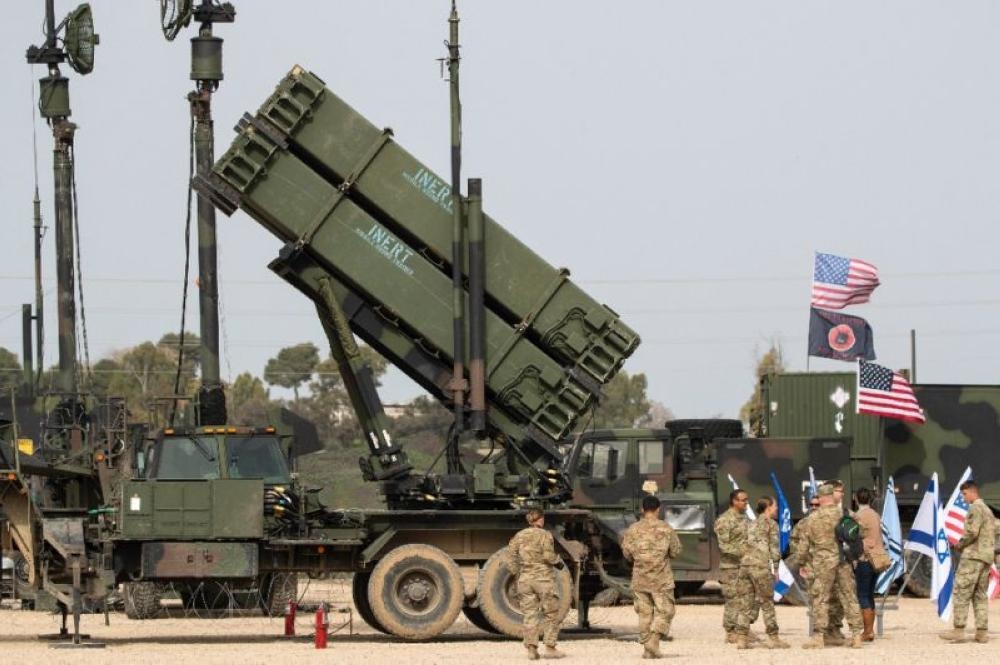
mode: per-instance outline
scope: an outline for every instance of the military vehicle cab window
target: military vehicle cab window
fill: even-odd
[[[639,461],[639,474],[659,474],[663,473],[664,469],[663,459],[664,455],[664,441],[641,441],[638,443]]]
[[[198,480],[219,478],[218,447],[216,438],[209,436],[207,437],[172,437],[165,440],[160,448],[151,476],[158,479],[175,480]]]
[[[616,480],[624,476],[626,472],[628,445],[627,441],[598,441],[587,444],[581,452],[578,476],[586,478],[602,479],[611,481]]]

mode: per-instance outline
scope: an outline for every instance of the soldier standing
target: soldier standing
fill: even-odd
[[[748,501],[748,494],[742,490],[733,490],[729,497],[729,507],[716,521],[714,527],[720,551],[720,584],[725,604],[723,619],[723,625],[728,643],[736,643],[736,629],[738,612],[735,603],[737,596],[737,579],[741,560],[746,549],[747,531],[750,521],[745,511]],[[756,619],[757,609],[752,608],[753,619]]]
[[[851,648],[862,647],[861,633],[862,623],[851,564],[843,560],[835,535],[835,528],[843,515],[842,506],[835,504],[833,485],[826,483],[818,489],[820,508],[809,518],[805,528],[804,556],[808,558],[812,575],[812,582],[809,589],[811,605],[814,613],[814,630],[811,640],[803,644],[803,648],[823,648],[829,620],[829,602],[832,594],[837,594],[852,632]]]
[[[659,648],[660,639],[668,634],[675,611],[673,590],[674,583],[670,560],[678,556],[682,548],[678,537],[673,528],[659,517],[661,501],[653,495],[645,495],[642,500],[643,517],[626,530],[622,539],[622,550],[626,559],[633,562],[632,583],[635,610],[639,618],[640,643],[644,646],[643,658],[649,659],[662,658]]]
[[[810,588],[814,580],[811,570],[807,549],[806,527],[810,518],[814,515],[820,506],[819,497],[814,495],[810,500],[810,512],[794,526],[790,535],[790,553],[786,562],[789,568],[798,569],[800,575],[804,580],[807,594],[812,595]],[[843,617],[843,611],[837,594],[829,597],[828,624],[824,637],[824,641],[826,646],[838,646],[847,643],[840,631],[839,627]],[[815,624],[814,613],[811,602],[808,611],[811,623]]]
[[[969,504],[969,511],[965,522],[963,535],[954,547],[961,554],[954,580],[953,630],[940,634],[942,638],[952,642],[964,642],[964,633],[970,601],[973,607],[976,626],[974,641],[981,643],[988,643],[988,617],[987,592],[990,566],[994,560],[994,552],[996,535],[994,518],[990,509],[980,497],[977,484],[971,480],[961,483],[960,490],[964,501]]]
[[[545,519],[544,512],[538,508],[528,508],[526,519],[529,526],[515,534],[507,548],[507,567],[517,579],[517,590],[524,623],[523,642],[531,661],[539,658],[538,648],[540,624],[542,624],[543,641],[546,648],[544,658],[561,658],[566,655],[556,649],[559,628],[558,615],[559,601],[555,585],[555,567],[563,563],[556,554],[552,535],[544,529]]]
[[[781,557],[778,528],[775,520],[778,510],[774,497],[764,496],[759,499],[756,507],[757,519],[749,525],[746,550],[742,558],[737,581],[739,610],[736,629],[737,635],[736,645],[738,649],[750,648],[748,636],[750,625],[754,618],[751,614],[756,603],[763,615],[768,637],[767,648],[789,648],[788,644],[780,639],[773,599],[775,571]]]

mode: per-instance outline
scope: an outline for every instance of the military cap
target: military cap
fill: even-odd
[[[827,483],[823,483],[825,484],[820,485],[817,491],[817,496],[832,496],[834,492],[834,485]]]

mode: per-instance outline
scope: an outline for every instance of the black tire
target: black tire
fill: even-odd
[[[483,568],[480,578],[478,593],[480,607],[485,618],[498,632],[513,637],[521,637],[523,630],[523,615],[520,609],[516,588],[516,579],[506,566],[506,547],[492,555]],[[573,595],[572,590],[572,580],[568,570],[564,568],[556,571],[556,590],[559,596],[559,608],[558,621],[562,621],[570,610]]]
[[[368,599],[375,618],[389,633],[407,640],[425,640],[438,636],[451,626],[460,612],[464,602],[463,583],[459,567],[445,552],[433,546],[424,544],[407,544],[393,549],[379,561],[372,571],[368,592]]]
[[[266,616],[274,617],[284,615],[288,602],[298,600],[298,574],[294,572],[275,572],[260,576],[259,595],[259,600],[261,608]]]
[[[501,633],[487,620],[480,607],[474,607],[466,605],[461,610],[470,623],[484,631],[495,634]]]
[[[693,595],[699,591],[704,584],[704,580],[688,580],[675,582],[675,598],[679,598],[685,596]]]
[[[161,585],[153,582],[128,582],[123,585],[123,595],[126,618],[137,620],[152,618],[160,611],[160,602],[163,592]]]
[[[922,598],[929,598],[931,589],[932,562],[930,558],[919,554],[911,550],[906,550],[904,553],[906,569],[909,576],[906,585],[906,589],[911,595]]]
[[[382,633],[388,634],[388,631],[378,621],[375,616],[369,603],[368,591],[371,572],[358,572],[353,575],[352,584],[352,594],[355,607],[359,615],[369,626]]]
[[[707,441],[717,438],[743,438],[744,434],[742,421],[734,419],[683,419],[667,421],[664,426],[670,430],[671,436],[676,437],[686,434],[694,428],[701,428]]]
[[[23,601],[33,603],[36,597],[36,590],[29,581],[30,577],[29,563],[19,551],[10,551],[5,553],[7,557],[11,560],[13,565],[12,569],[15,597]]]

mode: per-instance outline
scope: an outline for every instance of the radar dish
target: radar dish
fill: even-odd
[[[161,27],[164,35],[168,41],[173,41],[179,32],[190,23],[192,16],[192,0],[160,0],[161,20]]]
[[[95,58],[95,47],[99,42],[99,35],[95,34],[91,8],[87,2],[77,7],[65,20],[65,27],[64,45],[67,58],[71,67],[81,75],[85,75],[93,71]]]

